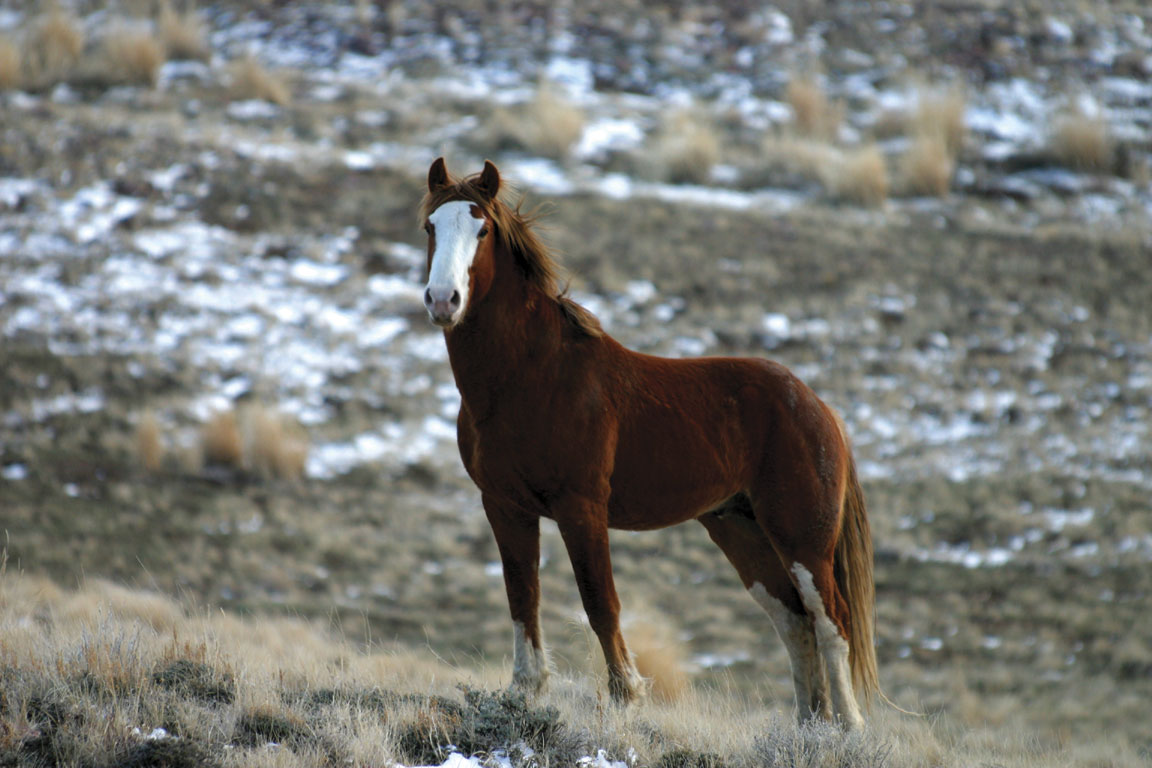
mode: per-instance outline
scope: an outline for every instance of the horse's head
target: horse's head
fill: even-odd
[[[428,281],[424,295],[424,301],[432,323],[448,329],[458,324],[466,313],[470,299],[478,299],[486,291],[492,280],[494,237],[490,236],[495,226],[487,213],[500,188],[500,173],[491,162],[486,161],[483,171],[477,176],[457,183],[450,179],[443,158],[439,158],[431,165],[428,178],[429,204],[436,207],[429,209],[423,226],[428,233]]]

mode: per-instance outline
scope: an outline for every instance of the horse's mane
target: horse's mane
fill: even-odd
[[[512,255],[527,281],[557,305],[566,319],[579,333],[591,337],[603,336],[604,332],[597,318],[567,295],[567,285],[560,286],[566,275],[533,230],[533,226],[540,218],[539,210],[528,213],[521,210],[524,198],[520,197],[514,204],[509,203],[503,191],[494,198],[488,198],[478,186],[480,175],[476,174],[462,179],[450,177],[448,183],[425,195],[420,206],[419,215],[422,222],[439,207],[448,202],[463,200],[477,205],[491,219],[502,242]]]

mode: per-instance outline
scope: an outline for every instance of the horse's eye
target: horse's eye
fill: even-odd
[[[432,235],[434,230],[433,225],[427,221],[424,225],[424,229],[428,235]]]
[[[478,239],[482,239],[486,237],[489,233],[489,228],[486,224],[485,226],[481,228],[477,235]]]

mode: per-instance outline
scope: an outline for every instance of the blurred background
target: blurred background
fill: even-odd
[[[6,534],[7,571],[71,586],[96,578],[254,617],[290,615],[331,623],[356,644],[422,649],[462,668],[507,658],[509,628],[497,551],[455,448],[456,394],[441,334],[427,322],[421,300],[425,241],[415,216],[429,162],[444,154],[454,174],[475,173],[489,157],[531,203],[550,203],[545,234],[572,272],[571,290],[624,345],[657,355],[766,355],[792,368],[846,418],[870,506],[877,552],[880,677],[894,700],[996,741],[1029,741],[1011,754],[1087,745],[1077,761],[1150,755],[1152,678],[1152,461],[1147,442],[1152,393],[1152,133],[1152,11],[1142,2],[663,2],[628,0],[425,2],[7,2],[0,7],[0,526]],[[677,674],[678,688],[731,690],[787,712],[792,701],[784,647],[699,525],[614,537],[614,560],[626,618]],[[562,674],[598,674],[567,558],[554,527],[544,530],[544,624]]]

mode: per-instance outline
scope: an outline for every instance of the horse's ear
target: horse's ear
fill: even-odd
[[[500,184],[500,177],[499,172],[495,165],[486,159],[484,167],[476,184],[477,188],[487,199],[491,199],[495,198],[499,190]]]
[[[448,175],[444,158],[439,156],[432,164],[429,170],[428,179],[429,192],[434,192],[448,184]]]

